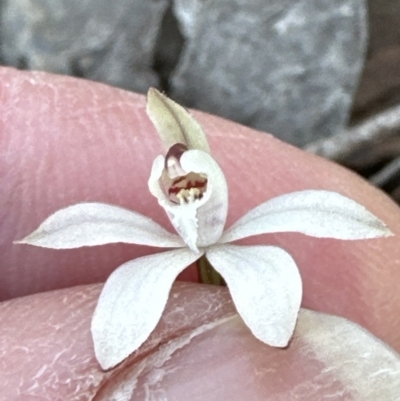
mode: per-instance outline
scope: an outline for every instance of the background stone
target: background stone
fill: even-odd
[[[1,27],[3,63],[21,68],[36,69],[85,77],[143,93],[150,85],[157,86],[187,106],[201,109],[274,134],[282,139],[301,146],[317,138],[333,135],[345,125],[362,64],[366,41],[365,0],[307,0],[300,2],[293,0],[170,0],[114,0],[3,0]]]
[[[180,62],[172,77],[170,90],[174,98],[188,106],[211,112],[274,134],[287,141],[301,146],[317,138],[333,135],[346,124],[352,99],[363,63],[363,57],[366,46],[366,24],[365,3],[360,0],[309,0],[300,2],[296,0],[221,0],[217,2],[190,0],[175,0],[176,14],[187,37],[187,42],[182,53]]]
[[[160,26],[169,0],[155,0],[151,1],[133,0],[3,0],[1,29],[2,43],[2,57],[5,64],[22,68],[42,70],[82,77],[141,92],[146,91],[149,86],[159,85],[159,77],[152,68],[154,51]]]

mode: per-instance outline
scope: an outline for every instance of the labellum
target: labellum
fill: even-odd
[[[171,201],[177,204],[191,203],[198,199],[202,199],[203,195],[207,190],[207,186],[208,180],[205,174],[184,171],[180,164],[180,159],[183,153],[189,149],[184,144],[178,143],[169,148],[165,158],[165,166],[162,178],[165,193]]]

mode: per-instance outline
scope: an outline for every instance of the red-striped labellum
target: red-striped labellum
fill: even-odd
[[[178,204],[191,203],[203,197],[203,195],[207,190],[207,175],[193,172],[187,172],[182,169],[180,162],[180,158],[188,149],[183,143],[177,143],[170,148],[167,153],[165,159],[165,167],[162,177],[162,181],[164,186],[164,190],[168,197],[171,201]]]

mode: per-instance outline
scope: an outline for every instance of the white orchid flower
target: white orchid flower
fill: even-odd
[[[391,235],[385,224],[356,202],[337,193],[324,190],[306,190],[279,196],[262,204],[249,212],[224,233],[228,207],[228,190],[224,174],[211,155],[206,138],[200,126],[185,109],[154,89],[149,89],[147,111],[168,150],[166,157],[158,156],[154,162],[149,181],[149,189],[166,212],[179,235],[170,233],[151,219],[135,212],[116,206],[99,203],[81,203],[58,211],[45,220],[37,230],[19,242],[45,247],[62,249],[121,242],[176,249],[129,261],[116,269],[105,283],[92,320],[92,333],[96,357],[104,370],[113,367],[125,359],[147,339],[158,323],[165,308],[171,287],[178,274],[188,266],[206,255],[209,262],[225,280],[237,309],[245,323],[258,339],[271,346],[286,347],[294,330],[302,297],[302,282],[296,263],[287,252],[277,246],[241,246],[228,244],[239,239],[264,233],[297,232],[312,236],[348,240],[373,238]],[[217,274],[211,271],[211,278]]]

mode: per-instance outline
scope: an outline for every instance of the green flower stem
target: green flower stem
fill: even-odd
[[[207,259],[204,254],[196,263],[200,281],[201,283],[221,286],[225,286],[226,284],[224,280],[220,274],[216,271]]]

